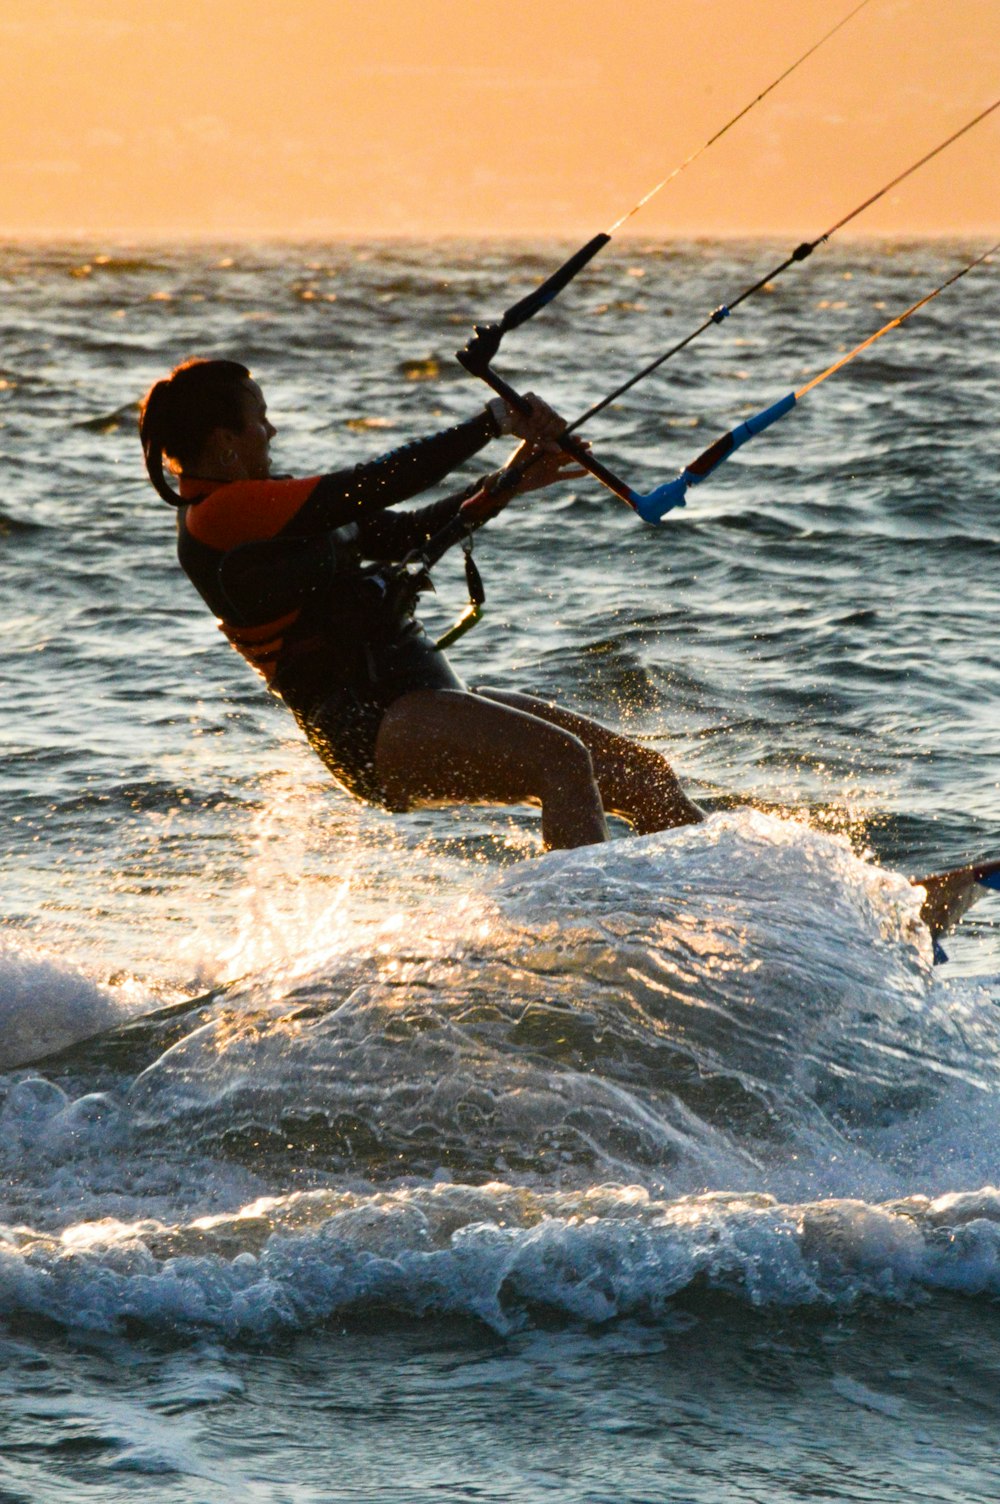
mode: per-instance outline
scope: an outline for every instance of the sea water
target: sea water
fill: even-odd
[[[983,266],[815,393],[652,529],[590,481],[520,499],[476,541],[489,596],[484,623],[451,651],[468,683],[527,688],[589,713],[662,750],[712,815],[704,826],[637,839],[616,821],[608,846],[541,857],[538,810],[455,810],[388,817],[338,793],[289,718],[222,639],[174,560],[173,519],[145,482],[134,428],[138,397],[185,355],[230,355],[253,367],[277,427],[275,469],[306,475],[348,465],[473,413],[484,396],[451,358],[470,330],[528,290],[572,247],[446,243],[199,247],[7,246],[0,254],[0,574],[3,614],[0,945],[0,1496],[5,1500],[625,1500],[997,1500],[1000,1348],[1000,900],[985,898],[934,964],[908,877],[1000,851],[996,600],[1000,577],[995,445],[1000,386],[995,269]],[[589,430],[597,452],[642,490],[668,478],[719,434],[812,375],[979,253],[975,244],[853,242],[822,250],[602,415]],[[504,343],[499,368],[573,417],[781,259],[787,246],[632,241],[613,246],[550,309]],[[447,557],[421,613],[435,631],[464,606],[460,562]],[[504,457],[499,444],[458,479]]]

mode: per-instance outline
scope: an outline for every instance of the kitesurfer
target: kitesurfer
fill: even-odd
[[[413,616],[415,594],[409,574],[383,567],[422,547],[474,494],[488,499],[499,472],[437,502],[403,513],[391,508],[435,485],[494,439],[510,433],[523,441],[516,458],[533,462],[503,499],[581,473],[552,442],[563,421],[538,398],[530,398],[530,414],[521,414],[498,398],[461,424],[355,467],[304,479],[271,476],[269,447],[275,433],[261,389],[245,366],[229,360],[188,360],[151,388],[140,409],[140,432],[149,478],[160,496],[177,507],[179,560],[227,637],[289,708],[339,785],[356,797],[395,812],[443,803],[541,803],[543,840],[552,849],[606,840],[606,811],[622,815],[641,833],[699,821],[703,812],[685,795],[665,758],[591,720],[527,694],[465,686]],[[164,463],[178,477],[179,493],[167,481]]]

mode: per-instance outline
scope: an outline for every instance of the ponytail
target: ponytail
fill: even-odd
[[[169,504],[176,507],[183,505],[183,500],[168,482],[163,461],[168,458],[178,469],[195,463],[211,433],[219,427],[238,431],[243,427],[242,390],[251,373],[245,366],[230,360],[207,360],[195,358],[182,363],[168,377],[155,382],[140,406],[139,429],[147,474],[158,495]]]
[[[170,505],[178,506],[182,504],[181,498],[168,483],[164,470],[166,415],[170,393],[170,378],[160,380],[154,384],[141,405],[139,423],[140,438],[143,449],[147,474],[157,493]]]

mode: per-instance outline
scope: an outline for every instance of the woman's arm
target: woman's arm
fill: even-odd
[[[491,439],[509,433],[527,442],[554,447],[553,437],[565,427],[564,421],[534,394],[527,394],[525,412],[515,411],[500,399],[492,398],[480,415],[452,428],[401,447],[367,463],[319,478],[305,502],[281,530],[287,535],[309,535],[370,517],[437,484],[452,470],[465,462]]]
[[[401,560],[414,550],[422,549],[431,538],[454,519],[464,502],[480,488],[481,481],[477,480],[459,492],[434,503],[405,512],[383,511],[359,520],[357,540],[362,557],[369,560],[390,561]]]
[[[429,437],[409,443],[369,462],[321,477],[285,530],[289,534],[312,534],[372,516],[439,483],[448,473],[468,460],[501,431],[491,410],[484,410],[479,416]]]

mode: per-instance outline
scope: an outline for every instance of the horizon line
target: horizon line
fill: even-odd
[[[324,243],[423,243],[452,242],[512,244],[527,242],[575,242],[588,231],[539,230],[497,231],[455,230],[436,232],[390,230],[303,230],[298,232],[242,229],[208,231],[156,229],[75,229],[55,230],[42,228],[0,229],[0,247],[40,244],[74,246],[99,243],[130,246],[263,244],[276,245],[304,245]],[[803,235],[801,226],[761,229],[622,231],[616,234],[611,244],[652,242],[657,243],[685,242],[706,243],[784,239]],[[838,233],[838,243],[934,241],[997,237],[1000,224],[987,224],[947,229],[847,230]]]

